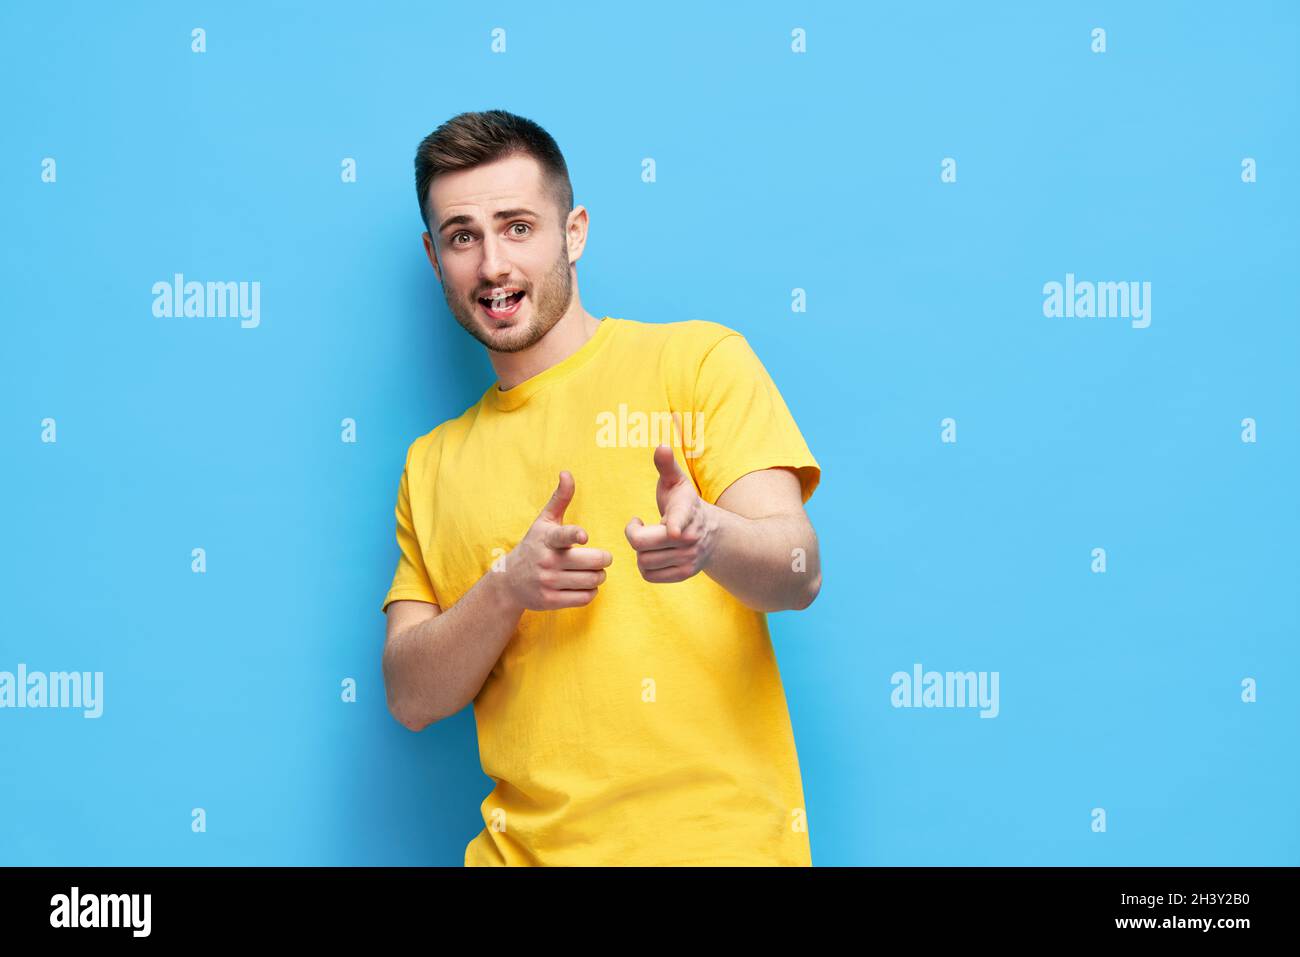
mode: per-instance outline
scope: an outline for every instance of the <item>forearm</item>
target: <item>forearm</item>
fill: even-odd
[[[744,517],[719,506],[706,504],[716,540],[704,572],[750,608],[765,612],[807,608],[817,596],[821,582],[818,541],[811,525],[803,516],[781,514],[752,519]]]
[[[515,631],[524,610],[509,597],[502,574],[489,570],[450,608],[395,635],[387,646],[382,665],[392,711],[401,716],[404,724],[416,730],[456,713],[476,696]]]

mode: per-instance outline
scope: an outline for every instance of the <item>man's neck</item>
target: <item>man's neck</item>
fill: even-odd
[[[499,381],[498,390],[507,390],[559,363],[582,347],[599,328],[600,321],[579,306],[564,315],[538,342],[519,352],[507,353],[489,352],[489,357]]]

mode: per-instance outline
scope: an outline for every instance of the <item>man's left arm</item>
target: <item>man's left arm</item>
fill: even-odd
[[[635,517],[624,531],[637,554],[638,568],[648,582],[677,582],[703,571],[751,609],[764,612],[807,608],[820,591],[821,577],[817,537],[803,506],[800,479],[788,468],[770,468],[749,472],[730,484],[713,505],[701,499],[690,476],[682,471],[668,446],[656,448],[653,459],[660,476],[655,496],[662,516],[660,524],[647,526]]]

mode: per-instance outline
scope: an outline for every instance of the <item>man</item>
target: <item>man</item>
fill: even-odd
[[[799,763],[764,612],[808,607],[821,587],[817,538],[802,507],[819,483],[820,470],[765,369],[741,335],[713,321],[647,323],[586,313],[578,296],[576,266],[587,241],[588,211],[574,205],[566,164],[552,137],[535,123],[502,110],[455,116],[420,143],[415,162],[425,250],[458,324],[485,346],[498,379],[471,408],[410,443],[396,499],[399,563],[383,605],[388,620],[383,665],[389,709],[404,726],[417,731],[473,702],[483,770],[496,784],[481,806],[485,828],[466,846],[465,865],[811,865]]]

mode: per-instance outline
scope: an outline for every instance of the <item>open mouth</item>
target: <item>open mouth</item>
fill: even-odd
[[[480,297],[478,302],[488,316],[494,319],[502,319],[510,317],[517,311],[525,294],[522,290],[508,296],[501,300]]]

